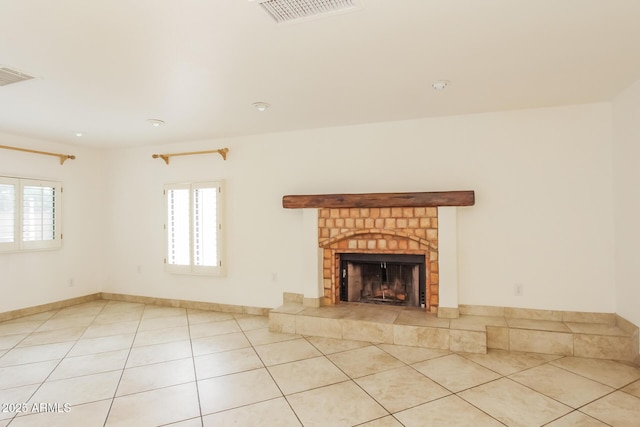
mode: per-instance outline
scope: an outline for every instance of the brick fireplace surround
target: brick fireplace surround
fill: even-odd
[[[318,210],[318,244],[323,250],[323,271],[324,305],[339,303],[339,254],[344,253],[361,253],[425,255],[427,273],[426,278],[427,310],[433,311],[437,310],[439,281],[438,270],[438,210],[434,207],[386,207],[382,208],[322,208]]]
[[[438,206],[470,206],[475,203],[474,191],[455,191],[447,192],[398,193],[339,194],[304,196],[304,195],[287,196],[283,197],[283,208],[317,208],[317,229],[318,245],[322,251],[322,288],[321,305],[334,305],[340,302],[339,291],[340,253],[376,254],[424,255],[426,266],[426,311],[437,313],[440,300],[439,231]]]

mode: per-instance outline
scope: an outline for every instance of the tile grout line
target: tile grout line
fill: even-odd
[[[200,425],[203,427],[204,425],[204,419],[202,410],[202,406],[199,387],[199,382],[198,377],[195,360],[195,353],[193,347],[193,340],[191,334],[191,323],[189,313],[189,309],[185,309],[185,314],[187,318],[187,325],[189,336],[189,346],[191,353],[191,358],[193,367],[194,379],[196,390],[196,395],[198,403],[198,408],[200,416]]]
[[[84,333],[93,322],[97,316],[97,313],[94,318],[90,324],[86,326],[83,332],[74,342],[74,343],[65,354],[58,362],[48,375],[42,380],[35,390],[30,396],[27,400],[28,403],[37,393],[47,381],[60,365],[67,357],[68,355],[73,349]],[[17,349],[20,342],[24,341],[34,333],[36,333],[38,328],[42,327],[45,323],[52,319],[56,314],[60,313],[64,309],[57,309],[50,317],[42,322],[35,330],[30,333],[12,348]],[[11,425],[16,418],[18,418],[18,413],[16,413],[10,420],[7,425],[7,427]],[[59,342],[49,343],[50,344],[58,344],[73,341],[63,341]],[[21,348],[26,348],[38,346],[39,345],[30,346],[20,347]],[[36,414],[28,414],[23,416],[38,415]],[[98,313],[104,309],[105,303]],[[46,362],[45,360],[40,362],[32,362],[37,363]],[[39,344],[42,345],[49,345],[47,344]]]
[[[396,413],[408,410],[414,408],[449,397],[454,396],[463,400],[469,404],[473,407],[484,413],[491,418],[504,425],[504,424],[483,410],[477,407],[460,396],[457,396],[460,392],[498,380],[504,377],[502,374],[495,372],[501,377],[496,379],[480,384],[479,385],[455,392],[439,382],[425,374],[421,372],[411,364],[405,364],[416,372],[448,391],[451,394],[434,399],[430,401],[419,404],[412,407],[406,408],[401,411],[396,412]],[[426,360],[434,360],[449,356],[458,353],[452,352],[450,354],[439,356],[435,358]],[[472,361],[465,358],[468,361],[478,365],[484,368],[484,367]],[[421,363],[420,361],[415,363]]]
[[[277,388],[290,409],[302,427],[304,425],[298,415],[293,408],[290,403],[286,396],[268,368],[263,359],[255,348],[256,347],[247,335],[245,330],[242,327],[237,321],[234,315],[234,318],[238,324],[238,326],[246,340],[248,341],[252,349],[262,364],[265,370]],[[278,398],[273,398],[267,400],[274,400]],[[260,403],[256,402],[254,403]]]
[[[399,412],[418,407],[422,405],[440,400],[449,397],[454,396],[463,400],[473,407],[484,413],[491,418],[504,425],[505,424],[475,405],[458,395],[461,392],[496,381],[505,377],[505,376],[459,355],[463,358],[467,361],[498,374],[501,377],[456,392],[448,388],[434,379],[423,373],[413,366],[415,364],[407,364],[402,361],[406,365],[417,373],[423,376],[448,391],[450,394],[416,405],[412,407],[406,408]],[[452,352],[450,354],[439,356],[435,358],[426,360],[434,360],[449,356],[458,353]],[[379,350],[385,351],[383,348]],[[377,344],[374,345],[379,348]],[[393,355],[387,352],[387,354]]]
[[[495,382],[496,382],[502,379],[508,379],[507,377],[500,374],[502,376],[500,377],[481,384],[461,390],[458,392],[454,393],[454,395],[468,404],[479,411],[485,414],[496,421],[502,423],[500,424],[506,425],[506,424],[473,403],[461,396],[460,393]],[[534,390],[533,391],[543,396],[548,397],[547,396]],[[563,417],[569,413],[561,415]]]
[[[570,413],[574,411],[578,411],[582,408],[604,397],[614,393],[620,389],[615,388],[583,376],[567,370],[564,371],[581,377],[585,379],[590,380],[597,383],[607,387],[611,388],[612,390],[590,401],[575,408],[568,404],[556,398],[539,391],[528,385],[510,377],[511,375],[515,375],[517,373],[511,374],[509,376],[504,376],[504,378],[508,379],[534,392],[542,395],[572,409]],[[550,364],[546,361],[543,365],[539,365],[517,372],[518,373],[522,373],[546,364]],[[550,365],[556,367],[558,366],[552,365]],[[566,414],[562,416],[566,416]]]
[[[588,377],[580,373],[571,370],[563,366],[559,366],[551,362],[553,362],[564,359],[570,357],[574,357],[576,356],[564,356],[561,358],[552,360],[546,363],[563,370],[571,374],[579,376],[583,378],[614,389],[614,391],[618,390],[622,391],[621,389],[639,380],[640,378],[635,379],[628,383],[626,383],[620,387],[615,387],[598,380]],[[596,360],[601,360],[612,361],[607,359],[593,359]],[[581,360],[583,358],[576,357]],[[613,361],[617,363],[619,362]]]
[[[320,352],[324,358],[328,361],[349,379],[346,381],[340,382],[335,384],[350,382],[353,384],[370,398],[384,410],[388,413],[388,414],[378,418],[375,418],[378,419],[384,418],[388,416],[392,416],[396,421],[400,422],[390,411],[361,386],[357,383],[353,377],[346,372],[340,367],[319,348],[309,341],[306,336],[302,336],[306,341]],[[375,347],[394,358],[396,357],[392,355],[379,348],[375,343],[368,342],[370,347]],[[351,349],[338,352],[332,354],[342,353],[353,350],[358,350],[356,349]],[[376,420],[372,419],[359,424],[367,423]],[[406,363],[396,358],[397,360],[406,365]],[[359,347],[364,348],[369,346]],[[317,387],[318,389],[323,387]],[[392,368],[387,370],[392,370]]]
[[[348,377],[368,396],[372,399],[385,410],[389,414],[386,416],[390,416],[401,424],[403,423],[395,417],[395,415],[373,396],[367,391],[353,378]],[[381,348],[378,345],[382,343],[369,343],[374,347],[382,351],[386,354],[390,356],[399,361],[405,365],[404,367],[408,367],[413,369],[410,365]],[[375,375],[381,372],[385,372],[390,371],[394,369],[401,369],[399,368],[393,368],[386,370],[382,371],[360,377],[358,378],[363,378],[371,375]],[[406,410],[411,408],[405,408]],[[424,376],[421,372],[420,374]],[[384,418],[383,416],[379,418]]]
[[[610,427],[615,427],[597,418],[580,411],[579,409],[573,409],[573,410],[566,414],[562,415],[559,417],[552,420],[547,423],[544,424],[540,427],[544,427],[549,425],[569,415],[574,413],[578,413],[593,419],[600,422],[604,425]]]
[[[569,405],[543,393],[534,389],[529,386],[511,378],[509,376],[536,368],[540,366],[546,365],[555,360],[560,360],[558,359],[554,359],[550,361],[545,361],[541,364],[520,370],[511,374],[505,375],[470,359],[463,354],[458,354],[469,362],[473,363],[483,368],[500,375],[500,377],[459,391],[453,393],[458,397],[470,405],[481,411],[497,421],[501,422],[490,414],[485,411],[463,397],[459,395],[459,393],[489,384],[503,379],[507,379],[528,389],[537,394],[539,394],[549,399],[551,399],[565,406],[566,406],[573,410],[558,417],[561,418],[578,409],[572,407]]]
[[[51,316],[45,320],[42,321],[35,329],[30,332],[23,338],[14,345],[10,350],[18,348],[18,345],[34,333],[48,321],[57,314],[60,310],[58,310],[54,313]],[[24,346],[27,347],[29,346]]]
[[[146,309],[147,305],[145,304],[139,319],[134,336],[129,349],[128,353],[121,371],[120,377],[113,393],[109,407],[106,413],[104,422],[102,427],[106,427],[107,423],[115,402],[116,396],[119,388],[130,356],[134,346],[136,337],[137,337],[140,326],[144,313]]]
[[[240,348],[251,348],[262,365],[262,368],[253,368],[244,370],[237,372],[231,372],[226,374],[218,375],[211,377],[205,378],[202,380],[206,380],[214,378],[219,378],[227,376],[231,376],[239,373],[253,371],[260,369],[264,369],[269,375],[280,392],[282,396],[246,404],[233,408],[226,409],[221,411],[214,412],[208,415],[225,412],[231,410],[249,406],[260,403],[266,402],[277,399],[286,397],[273,377],[268,368],[256,350],[254,345],[245,332],[246,332],[240,325],[235,317],[235,313],[233,314],[233,320],[235,320],[239,330],[238,332],[231,332],[214,335],[215,337],[238,333],[242,333],[249,344],[249,347]],[[204,354],[197,357],[206,356],[212,354],[219,354],[234,351],[240,349],[231,349],[210,353]],[[256,346],[270,345],[275,343],[264,343]],[[264,329],[262,328],[258,328],[256,329],[250,329],[250,330]],[[294,415],[298,416],[292,408]],[[272,365],[270,366],[277,366],[282,364]],[[225,319],[225,321],[232,320],[230,319]],[[202,415],[203,419],[204,415]]]

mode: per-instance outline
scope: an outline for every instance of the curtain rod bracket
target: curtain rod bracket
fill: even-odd
[[[76,156],[74,155],[59,155],[60,160],[60,164],[63,165],[65,161],[69,159],[74,160],[76,159]]]
[[[161,158],[168,166],[170,157],[169,155],[158,154],[154,154],[153,153],[152,158]]]

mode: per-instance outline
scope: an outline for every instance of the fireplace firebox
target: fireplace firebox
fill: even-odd
[[[353,253],[341,253],[340,258],[340,301],[355,302],[401,306],[412,306],[426,308],[426,268],[425,255],[386,254]]]

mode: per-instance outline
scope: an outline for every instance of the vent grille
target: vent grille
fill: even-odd
[[[266,0],[259,3],[261,6],[277,23],[291,22],[323,15],[355,9],[354,0]]]
[[[27,80],[33,79],[34,77],[23,73],[16,70],[5,67],[0,67],[0,86],[3,86]]]

